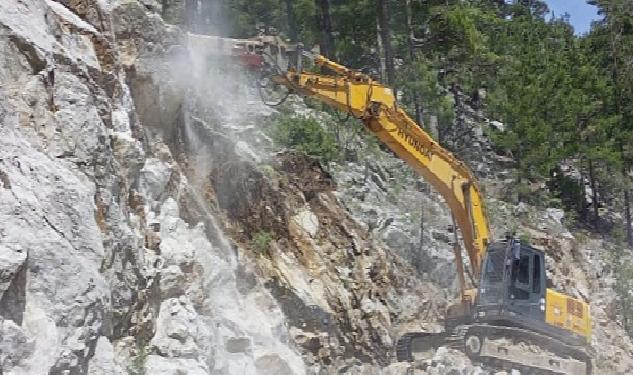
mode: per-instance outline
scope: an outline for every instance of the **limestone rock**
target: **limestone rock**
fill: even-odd
[[[103,310],[99,307],[107,303],[108,294],[104,280],[98,271],[104,252],[93,210],[94,185],[82,176],[75,173],[69,163],[55,162],[22,139],[9,120],[1,131],[0,167],[11,180],[11,190],[1,191],[0,216],[5,217],[5,240],[13,247],[28,248],[28,272],[23,279],[15,280],[11,291],[5,291],[3,316],[23,325],[24,331],[34,342],[34,354],[24,366],[30,371],[39,372],[43,368],[81,366],[86,359],[85,354],[75,355],[94,344],[103,319]],[[51,340],[62,340],[67,344],[51,346]],[[51,286],[58,285],[62,279],[65,286],[52,291]],[[56,325],[54,321],[65,321],[63,325]]]
[[[140,187],[140,193],[144,196],[152,200],[157,200],[164,191],[171,176],[171,167],[167,164],[155,158],[147,158],[143,167],[140,171],[140,179],[139,183]]]
[[[191,305],[185,300],[181,300],[173,298],[162,302],[157,322],[157,330],[151,342],[153,349],[159,354],[164,357],[187,358],[195,358],[202,354],[200,349],[195,341],[208,340],[204,333],[204,325],[197,326],[197,314]]]
[[[0,369],[6,372],[14,371],[19,372],[20,366],[25,364],[28,359],[33,355],[34,349],[34,343],[24,331],[24,330],[11,320],[0,319]]]
[[[317,216],[308,209],[304,209],[306,210],[302,210],[293,217],[293,219],[297,225],[298,225],[310,235],[311,237],[315,237],[319,229],[319,225]]]
[[[205,375],[209,374],[209,369],[193,359],[179,358],[167,358],[156,355],[148,355],[145,367],[145,371],[150,374],[165,375],[179,375],[184,374],[201,375]]]
[[[114,349],[107,337],[101,336],[97,341],[94,355],[91,359],[88,368],[88,375],[114,375],[122,373],[123,369],[116,363]]]
[[[273,354],[271,355],[263,355],[256,359],[255,364],[256,370],[258,375],[289,375],[294,374],[292,370],[284,360],[277,355]]]
[[[27,256],[26,252],[19,243],[5,243],[0,245],[0,301],[4,293],[15,279],[17,274],[21,269],[25,261]]]

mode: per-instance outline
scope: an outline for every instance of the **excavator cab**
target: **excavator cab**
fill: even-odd
[[[513,317],[513,319],[522,318],[539,321],[545,321],[545,298],[546,284],[544,255],[542,251],[523,244],[514,238],[489,245],[483,264],[479,286],[478,296],[474,311],[476,320],[486,320],[491,317],[499,318],[505,315]]]
[[[591,359],[586,350],[586,345],[590,336],[590,322],[587,305],[576,300],[547,288],[544,252],[522,243],[515,238],[489,244],[483,260],[477,296],[472,311],[472,320],[465,335],[465,352],[472,358],[484,359],[519,364],[525,368],[549,373],[568,374],[591,374]],[[534,344],[542,349],[539,353],[525,353],[522,348],[529,347]],[[515,345],[520,342],[526,345]]]

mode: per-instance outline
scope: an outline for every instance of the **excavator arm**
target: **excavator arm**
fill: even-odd
[[[306,96],[320,100],[342,111],[349,112],[364,123],[368,130],[373,134],[433,186],[443,197],[453,213],[455,221],[461,231],[473,274],[473,279],[478,280],[482,260],[485,254],[490,234],[483,198],[476,180],[469,168],[441,146],[398,106],[393,91],[374,80],[369,76],[344,67],[320,55],[309,54],[315,65],[335,73],[330,75],[292,69],[274,78],[275,82]],[[456,251],[456,258],[463,297],[466,292],[461,252]]]
[[[216,57],[234,57],[245,67],[265,74],[267,82],[271,81],[301,95],[319,100],[339,110],[350,113],[364,123],[368,130],[428,181],[445,199],[462,234],[464,245],[469,258],[473,280],[479,280],[482,260],[485,256],[490,234],[483,198],[475,177],[466,165],[441,146],[398,106],[393,90],[379,83],[366,74],[347,68],[320,55],[302,50],[301,45],[287,45],[279,37],[261,36],[249,39],[235,39],[188,34],[189,44],[203,60]],[[459,280],[463,299],[473,301],[475,289],[467,290],[461,250],[456,242],[454,249]],[[330,74],[302,70],[304,56],[308,58],[317,67]]]

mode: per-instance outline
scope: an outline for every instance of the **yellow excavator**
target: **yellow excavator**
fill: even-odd
[[[319,54],[302,50],[301,45],[288,46],[275,36],[241,40],[189,35],[189,44],[198,51],[214,54],[220,49],[242,61],[248,68],[257,70],[262,75],[258,83],[260,90],[283,86],[287,92],[318,100],[336,109],[350,114],[361,121],[369,131],[434,187],[444,198],[461,233],[470,266],[468,284],[461,250],[457,240],[454,245],[454,254],[461,295],[458,302],[446,309],[445,330],[439,337],[451,343],[458,342],[462,350],[475,361],[510,367],[524,372],[562,374],[591,374],[591,319],[588,304],[548,288],[544,253],[510,236],[498,241],[492,241],[483,195],[475,177],[465,164],[440,145],[398,105],[393,91],[368,75],[345,67]],[[395,354],[399,361],[416,361],[416,352],[430,343],[438,344],[438,335],[422,332],[409,332],[397,339]]]

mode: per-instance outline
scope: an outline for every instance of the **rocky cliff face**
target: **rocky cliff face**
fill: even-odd
[[[153,1],[7,1],[0,4],[2,55],[0,65],[0,127],[1,229],[0,370],[6,374],[81,373],[225,373],[298,374],[333,366],[349,366],[357,363],[387,364],[391,354],[391,323],[403,289],[409,288],[411,310],[423,306],[424,285],[406,280],[406,266],[381,249],[340,207],[333,193],[335,184],[316,162],[292,153],[272,158],[269,177],[252,162],[260,157],[235,133],[248,131],[246,120],[216,101],[225,96],[224,90],[193,85],[189,74],[183,74],[193,63],[181,31],[164,24]],[[255,233],[271,236],[266,246],[253,246]]]
[[[288,341],[284,315],[275,299],[257,278],[246,288],[240,274],[250,272],[237,259],[234,247],[219,228],[206,200],[193,186],[168,146],[150,131],[161,126],[178,128],[173,119],[152,118],[145,110],[151,106],[171,102],[167,91],[144,97],[130,89],[148,89],[135,64],[163,56],[167,47],[183,42],[179,31],[164,24],[149,1],[9,1],[0,3],[0,41],[3,51],[0,64],[0,173],[2,177],[0,249],[0,372],[8,374],[139,373],[302,373],[306,365]]]
[[[258,125],[270,112],[223,66],[200,65],[194,50],[188,52],[185,34],[159,18],[160,5],[154,0],[5,0],[0,3],[0,179],[0,374],[203,374],[406,373],[409,365],[392,363],[394,338],[408,329],[439,330],[441,313],[455,290],[450,252],[450,217],[437,195],[390,155],[379,150],[373,161],[334,165],[328,169],[299,153],[275,150]],[[610,373],[631,371],[632,345],[623,332],[602,247],[608,245],[594,238],[582,243],[560,223],[559,212],[540,213],[530,207],[516,208],[492,199],[499,227],[514,219],[547,247],[555,281],[569,293],[591,300],[595,319],[595,347],[601,348],[597,368]],[[419,373],[487,373],[458,352],[440,347]],[[477,169],[493,175],[498,162],[476,158]],[[295,102],[293,110],[311,116],[325,116]]]

